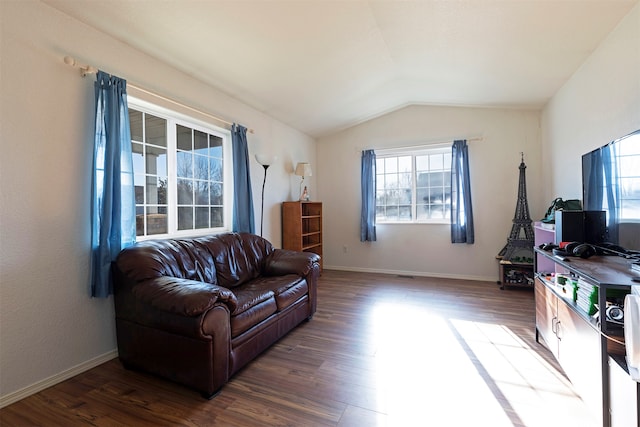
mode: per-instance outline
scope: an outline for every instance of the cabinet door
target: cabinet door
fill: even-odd
[[[535,284],[536,327],[540,336],[541,335],[549,349],[556,358],[558,357],[558,340],[556,336],[557,318],[557,297],[543,284],[539,278],[536,277]]]
[[[602,368],[600,335],[589,322],[571,309],[564,301],[560,300],[558,304],[558,314],[559,324],[556,328],[559,344],[559,351],[558,360],[577,392],[595,416],[601,416],[602,412]]]

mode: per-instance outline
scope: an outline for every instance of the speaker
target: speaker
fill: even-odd
[[[584,218],[583,211],[564,211],[560,210],[555,212],[555,244],[560,244],[560,242],[585,242],[584,223]]]
[[[581,242],[595,244],[599,244],[606,241],[606,211],[564,211],[560,210],[555,212],[555,243],[566,242]]]
[[[606,211],[584,211],[584,221],[585,239],[585,243],[589,243],[598,245],[608,240],[607,236],[606,219]]]

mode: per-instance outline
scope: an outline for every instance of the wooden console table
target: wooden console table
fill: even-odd
[[[575,258],[561,259],[548,252],[535,248],[535,266],[536,342],[541,337],[560,364],[587,406],[602,415],[602,427],[635,426],[640,427],[640,416],[637,402],[640,395],[640,383],[636,383],[628,376],[624,356],[624,336],[620,328],[613,328],[605,321],[600,323],[596,316],[591,316],[583,309],[584,305],[576,302],[571,288],[567,285],[559,286],[554,278],[559,274],[566,276],[587,288],[597,289],[597,307],[606,307],[607,293],[618,292],[629,292],[632,286],[639,286],[631,280],[633,274],[630,268],[631,261],[616,256],[595,256],[588,259]],[[621,393],[632,393],[636,396],[623,395],[622,399],[636,402],[635,408],[622,408],[618,402],[622,389],[627,390]],[[627,373],[626,378],[618,374],[620,370]],[[611,372],[615,373],[613,384]],[[550,264],[555,270],[549,271]],[[625,384],[620,386],[620,380]]]

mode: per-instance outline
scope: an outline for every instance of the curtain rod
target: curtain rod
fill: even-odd
[[[162,100],[199,114],[206,116],[229,126],[233,126],[233,123],[211,114],[201,110],[191,107],[180,102],[145,89],[137,85],[127,82],[127,85],[132,88],[158,98]],[[95,74],[99,71],[96,67],[88,65],[84,66],[78,64],[74,58],[69,56],[65,56],[64,59],[65,64],[79,68],[81,76],[85,77],[90,74]],[[254,129],[248,129],[248,133],[254,134]]]
[[[425,143],[408,146],[378,147],[374,147],[362,148],[356,147],[356,151],[359,153],[364,150],[368,149],[379,150],[397,150],[416,149],[431,146],[437,145],[452,144],[454,140],[459,140],[463,139],[469,142],[476,142],[483,141],[483,137],[479,136],[465,138],[463,137],[457,137],[448,139],[442,138],[437,140],[425,141]]]

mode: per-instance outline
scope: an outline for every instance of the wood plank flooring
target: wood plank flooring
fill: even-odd
[[[547,350],[534,340],[534,300],[532,290],[514,288],[501,291],[495,283],[346,272],[325,270],[320,280],[318,311],[312,320],[299,326],[236,375],[213,400],[207,401],[191,390],[146,374],[125,370],[116,359],[6,407],[0,410],[1,426],[407,426],[574,426],[587,427],[600,425],[596,417],[591,416]]]

